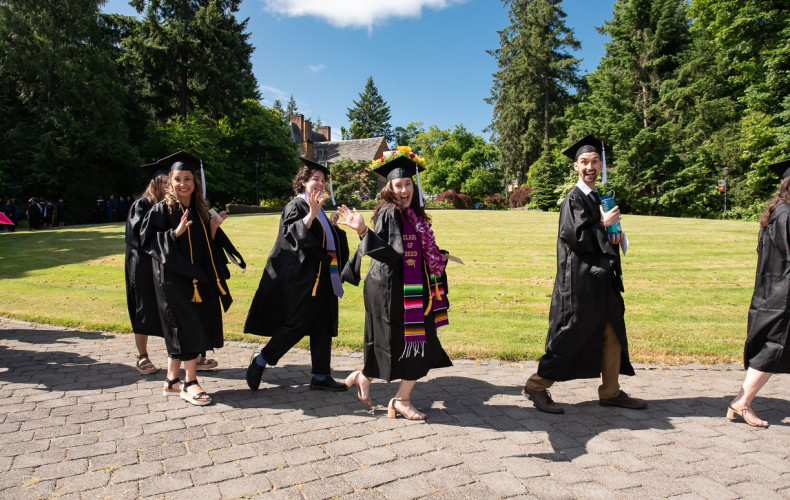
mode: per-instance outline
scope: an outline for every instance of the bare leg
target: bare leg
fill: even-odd
[[[751,407],[753,400],[759,391],[773,374],[769,372],[763,372],[749,367],[743,385],[735,399],[730,404],[730,408],[728,411],[728,418],[733,419],[733,412],[739,415],[750,425],[760,427],[768,427],[768,422],[762,420],[756,415]]]
[[[179,374],[181,365],[181,361],[170,358],[168,358],[167,379],[174,380],[179,377]]]
[[[426,415],[418,411],[411,403],[410,399],[411,393],[416,383],[416,380],[402,380],[398,390],[394,398],[390,401],[388,409],[390,418],[396,418],[396,412],[402,415],[409,420],[424,420]]]
[[[141,334],[135,334],[135,342],[138,353],[136,365],[137,370],[142,374],[149,375],[157,372],[158,370],[148,356],[147,349],[148,336]]]
[[[139,355],[147,354],[147,348],[148,336],[140,334],[135,334],[135,342]]]
[[[772,373],[768,372],[763,372],[752,368],[748,368],[743,385],[738,394],[731,404],[734,408],[739,409],[751,406],[753,400],[759,391],[771,377]]]

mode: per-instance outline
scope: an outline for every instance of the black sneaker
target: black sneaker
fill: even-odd
[[[345,383],[338,382],[328,375],[324,380],[320,381],[313,377],[311,379],[310,390],[324,390],[336,392],[340,392],[345,391],[348,389]]]
[[[265,366],[261,366],[255,361],[255,357],[253,357],[246,371],[246,381],[249,388],[254,391],[258,390],[260,385],[263,374],[265,370]]]

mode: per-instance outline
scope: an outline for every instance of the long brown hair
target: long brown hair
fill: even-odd
[[[141,196],[145,198],[153,205],[164,199],[168,184],[168,175],[163,174],[151,179],[146,189]]]
[[[393,206],[401,212],[404,208],[392,188],[392,181],[388,181],[377,196],[377,201],[372,218],[373,222],[376,220],[379,212],[383,207],[388,205]],[[419,207],[419,190],[415,182],[413,184],[413,194],[411,199],[409,208],[413,210],[418,217],[421,217],[430,222],[431,218],[425,211],[424,207]]]
[[[207,201],[202,194],[202,185],[193,171],[194,189],[192,195],[194,202],[193,206],[189,207],[196,209],[202,221],[207,223],[210,219],[210,215],[208,211],[209,206]],[[165,199],[171,214],[179,205],[179,200],[172,186],[173,171],[171,171],[168,179]]]
[[[760,227],[762,228],[767,226],[775,209],[783,202],[790,203],[790,176],[783,180],[773,200],[769,204],[763,213],[760,222]]]

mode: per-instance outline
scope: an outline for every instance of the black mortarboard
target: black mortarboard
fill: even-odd
[[[197,171],[202,167],[202,162],[196,157],[184,151],[179,151],[161,159],[156,163],[170,170],[174,170],[178,171],[182,170]]]
[[[155,179],[161,175],[167,175],[171,169],[157,163],[149,164],[143,165],[141,167],[145,172],[145,173],[151,180]]]
[[[405,156],[400,156],[374,169],[375,172],[383,177],[388,181],[400,178],[409,178],[413,176],[419,171],[424,170],[424,168]]]
[[[594,152],[601,156],[602,146],[602,141],[597,139],[591,135],[587,135],[566,149],[563,154],[575,162],[581,154]]]
[[[331,174],[329,167],[320,164],[316,162],[300,156],[299,158],[306,167],[323,172],[325,176],[325,179],[328,179],[329,183],[331,200],[333,205],[336,205],[333,190]]]
[[[790,159],[789,159],[774,163],[768,166],[777,176],[783,179],[790,176]]]
[[[330,174],[330,170],[328,167],[316,162],[300,156],[299,158],[305,166],[311,169],[316,169],[322,171],[328,180]]]

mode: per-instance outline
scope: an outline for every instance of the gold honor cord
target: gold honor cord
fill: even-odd
[[[323,262],[319,261],[319,267],[316,280],[314,286],[312,290],[312,296],[314,297],[316,294],[318,283],[319,285],[320,276],[322,268],[322,263]],[[323,224],[321,224],[321,226],[323,233],[322,248],[326,248],[326,232],[323,228]],[[320,225],[320,220],[319,223]]]
[[[423,260],[424,269],[426,277],[428,283],[429,297],[429,302],[423,316],[427,316],[431,310],[432,304],[432,299],[430,277],[425,260]],[[434,284],[437,297],[437,301],[441,299],[439,290],[438,285],[438,277],[437,280]]]
[[[217,284],[219,290],[222,295],[226,295],[228,293],[222,288],[213,259],[213,255],[205,226],[202,221],[202,220],[198,214],[198,217],[204,230],[204,234],[206,238],[207,244],[209,250],[211,263],[214,271]],[[202,300],[198,292],[197,284],[198,280],[196,279],[192,279],[194,291],[191,301],[201,304]],[[190,261],[194,266],[193,250],[191,240],[191,233],[190,226],[187,225],[188,239],[190,250]],[[183,205],[179,201],[179,207],[182,213],[184,213]]]

